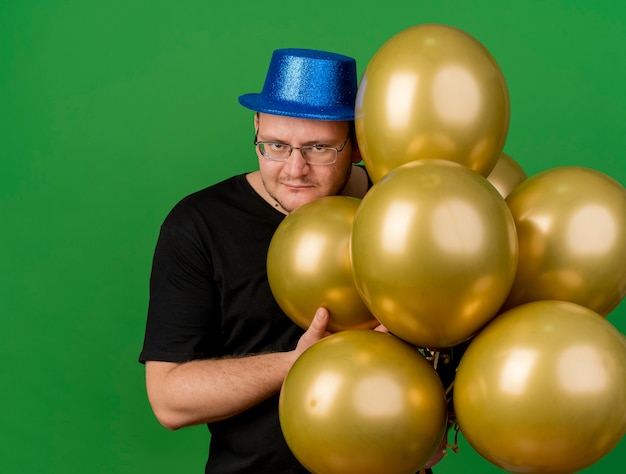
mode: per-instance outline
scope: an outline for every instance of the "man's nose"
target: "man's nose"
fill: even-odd
[[[301,149],[299,148],[293,148],[291,154],[285,163],[285,166],[289,171],[291,175],[303,175],[308,173],[310,165],[306,161]]]

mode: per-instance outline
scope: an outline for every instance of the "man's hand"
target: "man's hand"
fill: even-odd
[[[307,330],[301,337],[297,344],[296,348],[294,352],[298,356],[301,354],[312,345],[332,333],[326,330],[330,316],[328,310],[320,306],[317,310]]]
[[[389,333],[390,332],[383,324],[379,324],[372,330],[385,333]]]

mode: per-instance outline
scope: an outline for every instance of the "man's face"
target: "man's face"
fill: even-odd
[[[328,165],[308,164],[299,150],[294,149],[287,161],[281,162],[269,160],[261,155],[258,147],[256,148],[263,185],[271,198],[275,200],[282,209],[288,213],[309,202],[322,197],[339,194],[344,187],[350,175],[352,163],[360,160],[355,156],[349,139],[343,150],[339,152],[335,164]],[[350,123],[343,121],[324,121],[289,117],[260,113],[255,116],[255,127],[258,141],[283,143],[297,147],[309,145],[320,145],[340,148],[346,139],[350,130]]]

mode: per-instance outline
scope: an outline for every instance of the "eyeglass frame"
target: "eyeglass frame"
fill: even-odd
[[[286,162],[292,154],[294,149],[300,150],[300,152],[306,163],[310,165],[318,165],[325,166],[335,164],[338,158],[338,154],[343,150],[350,139],[353,131],[349,132],[344,142],[340,147],[324,146],[306,145],[298,147],[286,143],[269,141],[258,141],[258,128],[255,134],[254,146],[259,148],[261,155],[266,159],[277,162]],[[326,163],[310,163],[302,150],[311,148],[317,148],[332,149],[336,151],[335,158],[332,162]],[[277,159],[266,155],[259,145],[272,145],[272,144],[284,146],[289,148],[289,155],[284,159]]]

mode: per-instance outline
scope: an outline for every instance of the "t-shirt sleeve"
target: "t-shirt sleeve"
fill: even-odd
[[[177,362],[183,362],[195,359],[214,357],[220,355],[220,318],[219,291],[212,275],[212,265],[201,240],[183,229],[165,222],[161,228],[154,255],[150,283],[150,297],[143,349],[139,359],[141,363],[150,360]]]

